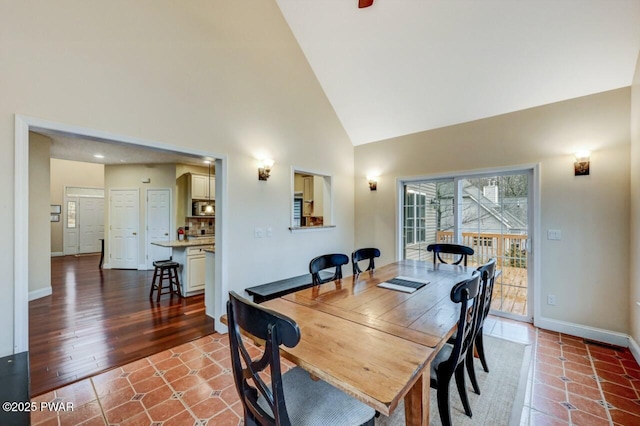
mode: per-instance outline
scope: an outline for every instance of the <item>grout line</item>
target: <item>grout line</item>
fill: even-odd
[[[92,378],[96,376],[93,376],[89,378],[90,383],[97,400],[98,404],[99,405],[103,420],[106,426],[110,423],[107,420],[102,403],[102,402],[99,396],[93,380],[94,379]]]
[[[604,394],[599,378],[598,373],[595,366],[594,359],[591,355],[590,349],[588,344],[585,345],[589,359],[599,391],[603,402],[604,400],[604,408],[607,415],[608,421],[609,419],[610,424],[613,424],[612,416],[608,407],[608,403]]]

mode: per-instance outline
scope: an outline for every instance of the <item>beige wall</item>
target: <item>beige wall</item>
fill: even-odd
[[[356,246],[378,246],[382,252],[381,265],[394,260],[396,231],[396,178],[511,166],[529,163],[539,163],[541,172],[541,240],[537,242],[541,249],[541,294],[544,302],[547,294],[556,294],[557,306],[541,305],[541,313],[543,317],[624,333],[629,332],[629,255],[623,248],[629,245],[629,155],[630,145],[629,124],[630,90],[626,88],[472,122],[356,147],[355,162]],[[573,175],[574,152],[582,148],[592,149],[591,176],[577,177]],[[380,173],[377,192],[370,191],[364,176],[376,170]],[[562,230],[562,241],[546,241],[546,231],[550,228]]]
[[[640,300],[640,54],[637,61],[631,93],[631,198],[631,236],[630,240],[631,256],[630,263],[631,267],[631,271],[629,307],[631,313],[630,318],[630,333],[636,344],[640,344],[640,308],[637,304]]]
[[[29,292],[38,292],[33,295],[46,295],[51,286],[50,229],[50,145],[50,139],[39,134],[29,133],[29,140],[29,232]]]
[[[146,265],[146,190],[169,188],[172,192],[172,223],[175,223],[176,202],[175,198],[176,172],[176,164],[158,164],[154,165],[108,165],[104,167],[105,187],[105,267],[109,266],[110,241],[108,231],[110,223],[110,189],[137,189],[139,194],[138,253],[138,266]],[[148,178],[151,183],[141,183]]]
[[[185,2],[146,0],[135,1],[61,0],[54,2],[28,0],[0,3],[0,63],[2,67],[0,114],[0,145],[4,154],[0,158],[0,222],[4,228],[3,254],[0,265],[6,279],[0,282],[0,321],[8,332],[0,334],[0,356],[13,352],[14,307],[13,287],[27,284],[14,282],[14,114],[20,114],[227,156],[228,173],[228,252],[224,256],[228,266],[227,287],[238,292],[249,286],[306,272],[310,258],[325,252],[351,252],[354,238],[353,147],[276,5],[274,0],[196,0]],[[290,230],[291,166],[333,174],[334,230],[291,234]],[[266,155],[276,160],[269,181],[257,181],[257,156]],[[273,227],[273,238],[253,239],[253,227]]]
[[[95,188],[104,188],[104,165],[56,159],[50,159],[51,175],[51,204],[61,205],[63,209],[65,186],[71,186]],[[64,251],[63,244],[63,222],[61,216],[61,222],[51,222],[51,253],[61,253]]]

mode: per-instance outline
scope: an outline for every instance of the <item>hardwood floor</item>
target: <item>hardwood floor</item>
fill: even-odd
[[[205,315],[203,295],[180,299],[164,294],[159,303],[149,299],[149,293],[153,271],[121,270],[100,270],[98,266],[99,256],[67,256],[52,258],[52,295],[29,302],[29,341],[31,380],[31,395],[35,396],[99,373],[213,333],[213,320]]]

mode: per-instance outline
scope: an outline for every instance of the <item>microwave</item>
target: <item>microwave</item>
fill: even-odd
[[[195,216],[206,216],[207,214],[205,211],[206,207],[209,203],[205,201],[194,201],[192,204],[192,215]]]

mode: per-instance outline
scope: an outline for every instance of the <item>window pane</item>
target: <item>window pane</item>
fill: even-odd
[[[76,202],[74,201],[68,201],[67,206],[67,228],[76,228]]]

